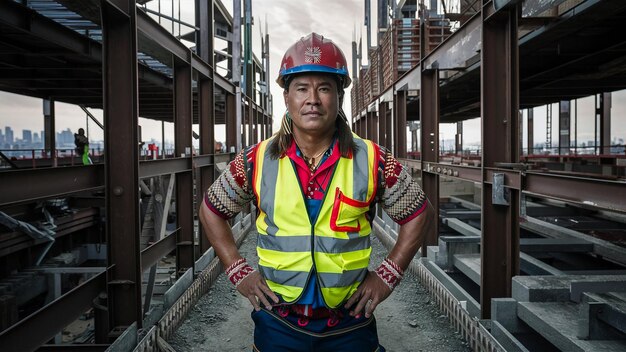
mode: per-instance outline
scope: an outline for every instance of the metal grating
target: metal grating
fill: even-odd
[[[102,42],[102,28],[97,24],[84,18],[78,14],[68,9],[60,3],[48,0],[29,0],[25,2],[27,6],[42,15],[53,20],[58,23],[75,31],[80,34],[88,37],[99,42]],[[18,0],[13,0],[17,3],[24,4],[24,1]]]
[[[64,5],[54,1],[48,0],[30,0],[26,1],[20,0],[13,0],[18,3],[24,4],[31,9],[44,16],[80,34],[100,43],[102,43],[102,27],[90,20],[86,19],[79,14],[69,9]],[[138,51],[137,57],[139,62],[144,65],[169,77],[173,77],[173,72],[172,68],[147,54]]]

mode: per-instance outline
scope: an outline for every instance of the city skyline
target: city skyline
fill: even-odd
[[[366,32],[363,22],[364,6],[361,0],[340,1],[321,0],[314,2],[295,2],[287,0],[277,0],[252,4],[255,15],[252,40],[253,50],[258,57],[261,52],[260,33],[270,32],[270,64],[269,81],[274,103],[273,108],[274,125],[272,130],[277,131],[285,109],[282,97],[282,89],[274,82],[282,56],[289,46],[299,38],[314,31],[331,38],[344,52],[351,66],[351,41],[361,38],[365,41]],[[0,126],[8,125],[17,131],[24,129],[35,131],[43,131],[43,104],[41,99],[0,92]],[[56,125],[56,133],[68,128],[74,131],[81,127],[85,129],[89,138],[95,141],[104,139],[103,131],[77,106],[56,101],[55,105]],[[593,139],[594,126],[593,119],[595,115],[593,97],[578,100],[579,120],[576,139],[585,141]],[[626,91],[614,92],[612,102],[611,137],[626,138]],[[163,140],[161,122],[139,118],[139,123],[142,127],[142,140]],[[534,142],[539,143],[545,139],[546,113],[546,106],[534,109]],[[481,139],[480,120],[476,118],[464,122],[464,142],[468,144],[479,144]],[[193,7],[181,7],[180,20],[190,23],[195,21]],[[457,130],[455,124],[440,124],[440,134],[453,137]],[[163,126],[165,130],[165,140],[174,140],[174,124],[165,122]],[[217,141],[225,141],[225,130],[223,125],[217,125],[215,134]],[[553,118],[552,141],[558,141],[558,118]],[[103,122],[102,109],[88,109],[99,121]],[[344,111],[351,112],[350,99],[344,99]],[[377,15],[375,9],[372,13],[371,23],[377,23]],[[162,25],[170,30],[170,22],[163,18]],[[372,32],[373,45],[376,45],[377,36],[373,27]],[[156,10],[157,3],[148,2],[147,7]],[[232,2],[225,2],[225,6],[232,14]],[[175,15],[167,13],[168,6],[161,9],[165,15]],[[224,43],[216,40],[216,48],[220,48]],[[527,132],[523,130],[523,144],[527,139]],[[199,126],[193,125],[193,130],[199,134]],[[351,85],[346,91],[346,97],[350,96]],[[357,21],[346,21],[345,18],[352,18]],[[312,12],[324,16],[311,16]],[[363,59],[363,64],[367,64],[367,59]],[[527,128],[525,121],[523,129]]]

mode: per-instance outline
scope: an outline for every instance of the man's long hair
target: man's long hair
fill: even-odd
[[[338,110],[337,116],[335,122],[336,130],[341,156],[349,158],[356,149],[356,145],[353,139],[352,132],[347,117],[343,111],[342,106],[344,95],[343,84],[339,78],[337,78],[337,83],[339,99]],[[268,147],[271,158],[276,159],[286,154],[287,150],[291,145],[293,137],[292,132],[291,120],[287,120],[286,112],[282,119],[280,129],[274,136]],[[285,90],[288,91],[290,80],[285,79]]]

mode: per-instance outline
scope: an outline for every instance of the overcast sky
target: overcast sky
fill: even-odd
[[[282,56],[289,46],[301,37],[314,31],[331,39],[343,50],[349,65],[351,65],[351,43],[355,27],[357,37],[366,35],[363,26],[364,8],[364,0],[328,0],[306,1],[280,0],[252,0],[253,15],[255,23],[252,34],[254,51],[257,57],[261,57],[261,29],[265,33],[266,17],[270,38],[270,64],[271,90],[274,97],[274,115],[277,123],[285,110],[281,88],[274,82]],[[43,131],[42,100],[0,92],[0,129],[9,124],[15,131],[16,138],[21,138],[21,129],[29,129],[35,132]],[[73,131],[85,126],[86,120],[85,113],[76,106],[60,103],[56,103],[56,130],[60,131],[69,128]],[[613,100],[612,125],[613,134],[623,139],[626,135],[626,125],[623,121],[626,114],[626,93],[622,92],[615,95]],[[593,139],[593,99],[579,102],[579,125],[578,132],[582,140]],[[161,123],[140,118],[143,134],[143,140],[161,139]],[[545,107],[535,110],[535,142],[539,143],[545,140]],[[468,143],[480,141],[480,123],[478,119],[466,123],[464,142]],[[186,22],[193,23],[193,0],[181,0],[181,19]],[[452,126],[442,126],[440,139],[453,139],[456,128]],[[89,133],[92,140],[103,139],[101,130],[94,124],[89,123]],[[164,14],[171,15],[171,3],[165,0],[161,0],[161,9]],[[166,139],[173,139],[173,124],[166,123]],[[350,99],[345,99],[344,110],[350,115]],[[223,0],[225,7],[232,11],[232,0]],[[216,134],[217,140],[223,140],[223,131],[218,128]],[[102,112],[94,109],[92,113],[102,121]],[[178,0],[175,0],[174,16],[178,18]],[[558,129],[554,128],[553,141],[557,141]],[[376,23],[375,9],[372,14],[372,23]],[[152,8],[156,9],[157,1],[149,3]],[[216,49],[223,49],[217,41]],[[172,28],[164,22],[167,29]],[[374,34],[371,42],[376,41]],[[364,36],[363,41],[365,46],[366,40]]]

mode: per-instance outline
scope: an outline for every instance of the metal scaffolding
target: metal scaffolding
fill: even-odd
[[[49,167],[32,168],[14,164],[21,169],[0,171],[2,190],[0,208],[12,214],[23,212],[26,203],[61,197],[74,197],[97,193],[74,202],[96,210],[89,212],[88,222],[56,232],[56,237],[67,236],[80,242],[88,239],[106,248],[106,269],[0,333],[0,345],[6,351],[33,350],[44,346],[67,325],[91,308],[95,310],[95,345],[83,344],[74,348],[106,349],[141,328],[149,328],[162,318],[166,320],[163,326],[169,328],[176,323],[164,311],[156,312],[149,302],[151,295],[146,294],[147,305],[143,305],[142,274],[171,253],[175,254],[176,289],[171,294],[175,301],[182,293],[182,287],[198,276],[206,280],[220,271],[215,262],[202,274],[209,263],[210,243],[193,227],[197,207],[203,200],[203,192],[213,181],[217,171],[214,165],[232,159],[235,153],[216,155],[214,133],[216,124],[226,124],[227,146],[235,146],[235,135],[246,129],[250,137],[244,144],[253,143],[270,135],[272,120],[268,97],[253,90],[236,101],[237,85],[215,72],[216,57],[225,59],[213,49],[215,26],[234,33],[232,19],[220,1],[195,0],[195,25],[183,24],[193,29],[189,38],[196,43],[195,48],[189,49],[172,32],[159,24],[163,15],[138,5],[142,3],[131,0],[106,0],[101,2],[43,1],[4,1],[0,3],[0,45],[28,58],[23,61],[11,55],[0,57],[2,67],[12,67],[13,76],[3,74],[0,83],[1,90],[45,99],[44,108],[47,151],[52,157]],[[55,101],[76,104],[82,107],[103,109],[105,142],[104,163],[84,166],[57,167],[55,147]],[[154,191],[143,182],[157,176],[175,176],[175,227],[143,248],[139,245],[145,216],[141,193]],[[138,116],[174,123],[175,148],[173,157],[143,161],[139,154]],[[19,246],[2,247],[3,255],[18,255],[38,243],[20,242]],[[200,124],[200,149],[195,151],[192,145],[192,123]],[[250,68],[253,82],[256,74],[266,77],[263,65],[255,59]],[[236,110],[245,107],[245,125],[236,123]],[[178,35],[182,36],[180,19],[168,18],[178,24]],[[58,158],[58,166],[70,163],[66,158]],[[203,284],[194,294],[199,294],[209,286]],[[158,205],[163,213],[163,199],[159,197]],[[48,55],[31,54],[44,50]]]

